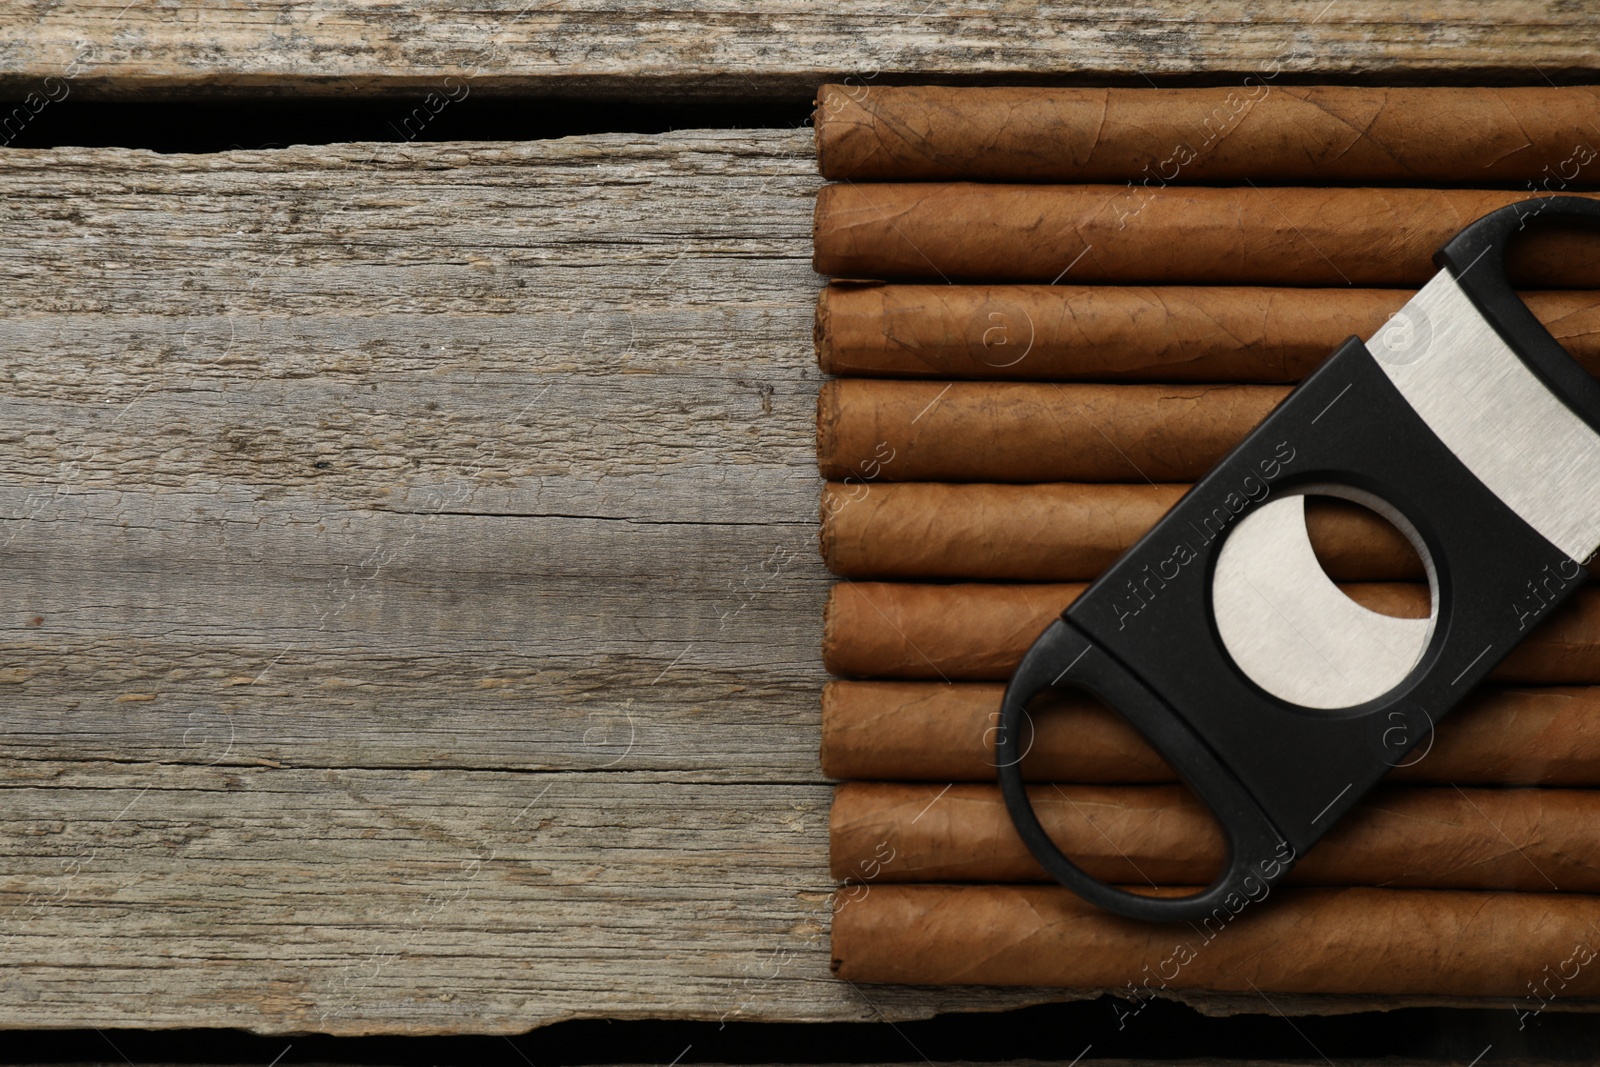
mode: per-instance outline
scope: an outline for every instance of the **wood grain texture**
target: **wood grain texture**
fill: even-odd
[[[0,1026],[235,1026],[265,1032],[514,1032],[568,1017],[861,1019],[1030,1002],[1059,994],[856,990],[828,977],[827,785],[817,766],[821,612],[828,581],[817,553],[809,222],[816,181],[807,134],[728,132],[658,138],[600,137],[517,146],[358,146],[185,157],[115,150],[10,152],[0,158],[4,318],[0,318],[0,726],[7,737],[0,772]]]
[[[1035,4],[1014,0],[986,0],[951,11],[884,0],[801,4],[788,0],[693,0],[670,8],[635,8],[613,0],[570,0],[536,5],[526,0],[417,7],[372,0],[327,0],[266,8],[240,0],[211,0],[179,7],[110,0],[69,0],[45,5],[7,4],[0,16],[0,87],[19,97],[80,61],[71,90],[82,95],[237,91],[258,94],[389,92],[418,98],[467,85],[472,92],[659,99],[663,93],[700,98],[803,97],[825,81],[852,79],[854,85],[954,79],[993,83],[1112,78],[1128,84],[1193,75],[1356,77],[1383,82],[1422,80],[1545,82],[1544,78],[1583,78],[1600,68],[1592,43],[1592,14],[1582,5],[1549,0],[1444,0],[1422,16],[1398,0],[1328,8],[1325,0],[1296,0],[1264,10],[1243,0],[1206,0],[1189,4]]]
[[[828,975],[827,783],[818,769],[821,612],[829,581],[816,550],[817,500],[809,222],[817,182],[805,133],[731,131],[650,138],[607,136],[520,145],[347,146],[185,157],[106,149],[0,154],[0,673],[0,1027],[240,1027],[260,1032],[509,1033],[572,1017],[810,1020],[906,1019],[1095,995],[1097,991],[855,988]],[[1371,1010],[1364,998],[1274,998],[1285,1012]],[[1259,997],[1189,995],[1212,1013],[1261,1012]]]

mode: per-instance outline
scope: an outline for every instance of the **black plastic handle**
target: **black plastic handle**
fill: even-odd
[[[1224,923],[1249,903],[1261,901],[1293,865],[1295,853],[1243,787],[1165,704],[1111,657],[1064,620],[1057,620],[1038,638],[1018,668],[1005,692],[996,744],[999,781],[1009,813],[1024,842],[1049,875],[1093,904],[1131,918],[1156,921],[1192,921],[1214,915]],[[1092,878],[1062,852],[1041,825],[1027,796],[1021,769],[1023,754],[1020,741],[1029,702],[1045,690],[1064,685],[1084,689],[1101,698],[1135,726],[1169,761],[1194,792],[1208,805],[1225,831],[1229,855],[1221,877],[1201,893],[1184,896],[1149,896],[1124,890]]]
[[[1515,292],[1508,276],[1505,255],[1510,241],[1530,226],[1540,226],[1559,220],[1600,228],[1600,200],[1570,196],[1550,196],[1516,203],[1490,213],[1467,226],[1436,253],[1433,261],[1450,273],[1461,290],[1502,338],[1561,400],[1600,434],[1600,383],[1560,345]]]

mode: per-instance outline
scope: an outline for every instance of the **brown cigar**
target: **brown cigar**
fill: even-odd
[[[1350,336],[1372,337],[1413,293],[1398,289],[1310,289],[1214,286],[1157,288],[1059,285],[898,285],[833,283],[819,297],[815,337],[820,368],[826,373],[845,376],[969,379],[1279,383],[1297,382]],[[1526,304],[1590,373],[1600,373],[1600,293],[1583,290],[1525,292]]]
[[[1015,485],[923,483],[827,484],[822,503],[821,549],[830,571],[850,578],[880,578],[1069,581],[1093,579],[1160,519],[1187,487],[1182,485],[1062,484]],[[1317,496],[1306,501],[1306,525],[1314,548],[1331,578],[1353,581],[1421,581],[1425,574],[1419,557],[1398,529],[1365,507],[1343,500]]]
[[[1528,192],[1470,189],[1261,187],[1140,189],[1124,186],[913,184],[835,184],[819,190],[814,221],[814,270],[845,278],[1099,283],[1419,287],[1436,272],[1432,254],[1466,225],[1493,210],[1528,199]],[[1600,288],[1600,245],[1589,234],[1565,229],[1529,235],[1508,253],[1512,279],[1519,285],[1547,288]],[[1523,209],[1533,219],[1537,205]]]
[[[1583,789],[1465,789],[1446,787],[1389,787],[1371,795],[1296,864],[1286,881],[1298,885],[1585,892],[1600,892],[1600,792]],[[1051,880],[1017,835],[998,787],[992,785],[875,783],[859,782],[837,788],[830,817],[830,864],[834,878],[875,882],[1041,882]],[[1062,851],[1093,878],[1115,884],[1182,885],[1209,884],[1220,873],[1227,848],[1219,824],[1199,800],[1183,786],[1108,786],[1048,784],[1030,787],[1029,797],[1046,831]]]
[[[824,477],[840,481],[1159,482],[1190,481],[1200,478],[1288,394],[1288,387],[1257,385],[1212,386],[1106,385],[976,382],[945,383],[836,379],[824,383],[818,398],[818,463]]]
[[[998,715],[1003,689],[1000,684],[887,681],[832,681],[823,689],[821,767],[827,776],[842,779],[994,782]],[[1470,785],[1600,787],[1600,688],[1543,686],[1526,689],[1489,686],[1474,692],[1428,740],[1421,741],[1388,776],[1396,782]],[[1022,771],[1029,780],[1087,783],[1169,783],[1177,777],[1133,727],[1085,694],[1061,691],[1042,699],[1028,719]]]
[[[1086,586],[1079,584],[988,585],[970,584],[940,585],[846,581],[832,587],[824,616],[823,663],[830,672],[847,677],[928,679],[946,681],[994,681],[1007,679],[1033,640]],[[1490,676],[1499,681],[1521,684],[1600,684],[1600,590],[1584,588],[1544,619]],[[1413,584],[1357,583],[1342,587],[1348,595],[1375,612],[1420,618],[1428,613],[1427,587]]]
[[[826,179],[863,181],[966,180],[1044,182],[1212,183],[1514,183],[1544,194],[1594,179],[1600,94],[1592,87],[1447,88],[1421,87],[1274,86],[1259,77],[1235,88],[1027,88],[825,85],[818,92],[815,126],[820,170]]]
[[[1600,996],[1600,900],[1579,894],[1354,888],[1336,889],[1278,888],[1251,898],[1231,898],[1212,915],[1192,925],[1144,923],[1113,916],[1057,886],[860,885],[840,890],[832,925],[833,970],[839,977],[857,982],[1045,986],[1111,990],[1131,999],[1118,1009],[1131,1012],[1163,988],[1312,993],[1512,997],[1512,1008],[1533,1012],[1552,997]]]

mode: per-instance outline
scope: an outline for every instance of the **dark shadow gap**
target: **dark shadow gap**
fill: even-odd
[[[478,1036],[333,1038],[322,1036],[261,1037],[230,1030],[143,1031],[89,1030],[11,1032],[0,1054],[0,1063],[258,1064],[471,1065],[475,1067],[554,1067],[583,1064],[939,1063],[1035,1060],[1061,1063],[1136,1058],[1168,1062],[1231,1059],[1310,1064],[1391,1057],[1468,1063],[1592,1061],[1600,1043],[1600,1017],[1545,1011],[1537,1016],[1519,1015],[1512,1003],[1494,1010],[1410,1009],[1339,1016],[1286,1018],[1269,1013],[1213,1019],[1169,1001],[1099,999],[993,1013],[951,1014],[924,1021],[898,1023],[768,1024],[744,1022],[578,1021],[555,1024],[514,1038]],[[471,1026],[470,1009],[462,1015],[462,1026]]]
[[[458,83],[454,93],[444,86],[408,99],[331,100],[314,98],[211,101],[105,102],[66,98],[54,102],[41,95],[0,104],[0,146],[15,148],[112,147],[149,150],[161,153],[205,153],[358,142],[523,141],[605,133],[659,134],[682,129],[721,128],[792,128],[808,124],[812,105],[806,100],[753,100],[724,103],[670,99],[657,103],[618,103],[548,99],[526,100],[484,97]]]

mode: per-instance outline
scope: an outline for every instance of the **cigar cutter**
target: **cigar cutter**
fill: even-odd
[[[1390,768],[1423,757],[1438,720],[1588,577],[1583,565],[1600,545],[1600,385],[1551,336],[1512,289],[1504,265],[1505,244],[1526,226],[1564,220],[1600,227],[1600,201],[1551,196],[1507,206],[1468,225],[1434,256],[1440,271],[1370,339],[1348,339],[1043,632],[1018,666],[1005,693],[996,743],[999,779],[1010,815],[1025,843],[1050,875],[1095,905],[1138,920],[1195,920],[1261,898]],[[1157,897],[1104,883],[1087,875],[1047,836],[1027,798],[1020,765],[1031,738],[1028,703],[1052,686],[1086,690],[1135,726],[1218,818],[1229,853],[1217,882],[1195,894]],[[1379,512],[1409,538],[1424,564],[1432,603],[1427,618],[1395,618],[1364,609],[1329,580],[1312,551],[1303,516],[1308,493],[1347,498]]]

